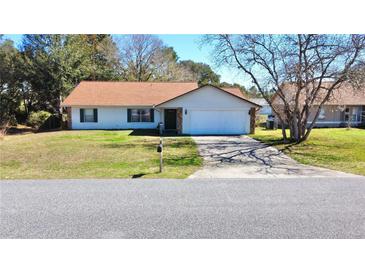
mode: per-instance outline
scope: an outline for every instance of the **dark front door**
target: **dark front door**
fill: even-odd
[[[176,109],[165,109],[164,114],[165,129],[168,130],[176,130],[176,122],[177,118],[176,113]]]

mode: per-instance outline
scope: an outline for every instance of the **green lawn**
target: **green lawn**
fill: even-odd
[[[297,161],[306,164],[313,165],[356,174],[365,175],[365,129],[328,128],[318,129],[313,129],[309,138],[306,142],[295,145],[285,145],[281,143],[282,139],[281,130],[266,130],[258,127],[255,134],[250,136],[256,139],[266,143],[272,144]]]
[[[155,178],[185,178],[198,169],[202,164],[202,160],[197,151],[194,141],[189,137],[164,137],[164,172],[159,174],[159,154],[155,151],[159,141],[159,137],[151,136],[130,136],[131,131],[123,131],[64,131],[21,135],[7,136],[0,142],[1,153],[0,158],[0,179],[41,178],[128,178],[132,177]]]

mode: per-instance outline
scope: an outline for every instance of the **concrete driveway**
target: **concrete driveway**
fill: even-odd
[[[193,138],[197,144],[199,152],[204,159],[204,167],[200,170],[190,176],[189,178],[261,178],[276,177],[280,178],[291,177],[352,177],[357,175],[350,174],[317,167],[300,164],[275,148],[257,141],[247,136],[197,136]]]

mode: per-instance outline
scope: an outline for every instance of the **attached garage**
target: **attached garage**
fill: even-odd
[[[168,115],[166,110],[170,111],[175,108],[180,115],[177,115],[177,124],[181,126],[181,133],[192,135],[225,135],[248,134],[250,131],[250,124],[251,120],[250,111],[253,108],[258,108],[259,106],[251,102],[243,97],[240,91],[234,93],[231,91],[223,90],[217,87],[207,85],[160,104],[155,107],[161,110],[162,115]]]
[[[243,134],[248,133],[246,126],[248,121],[249,124],[249,116],[247,111],[237,110],[222,110],[216,109],[214,110],[192,110],[190,117],[190,134],[194,135],[207,134],[218,135],[239,134]]]

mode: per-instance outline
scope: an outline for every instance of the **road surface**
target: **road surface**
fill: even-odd
[[[223,179],[159,180],[144,180],[140,179],[128,180],[25,180],[0,181],[0,219],[0,238],[365,238],[365,177],[349,178]]]

